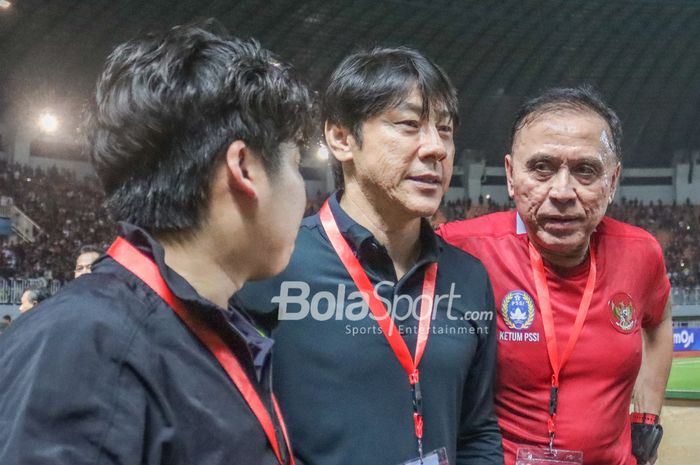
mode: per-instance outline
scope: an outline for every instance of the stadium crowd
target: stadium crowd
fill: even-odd
[[[78,249],[85,244],[94,244],[104,248],[114,236],[115,228],[102,205],[103,195],[98,182],[93,178],[81,178],[68,171],[54,168],[46,170],[10,163],[0,162],[0,196],[12,198],[12,203],[40,227],[40,231],[33,243],[11,243],[7,237],[0,236],[0,277],[29,278],[43,277],[64,282],[72,278],[75,259]]]
[[[115,227],[102,204],[104,197],[96,178],[77,178],[73,173],[55,168],[44,170],[0,161],[0,196],[11,197],[15,205],[39,225],[41,231],[34,243],[28,244],[19,243],[11,244],[6,237],[0,236],[0,277],[30,278],[43,277],[57,279],[63,282],[72,278],[75,257],[78,249],[85,244],[94,244],[105,249],[114,237]],[[687,204],[644,204],[636,200],[623,199],[608,209],[608,216],[642,227],[655,235],[663,247],[672,286],[693,288],[700,285],[700,206]],[[485,214],[512,208],[512,204],[499,204],[481,196],[477,201],[463,199],[447,201],[431,220],[434,225],[462,218],[471,218]],[[315,213],[321,206],[326,195],[318,192],[307,199],[306,216]]]
[[[608,212],[609,216],[641,227],[652,233],[659,241],[664,251],[665,260],[672,287],[695,287],[700,286],[700,205],[692,205],[688,203],[680,204],[664,205],[660,202],[645,205],[636,200],[630,201],[623,199],[621,203],[612,205]]]

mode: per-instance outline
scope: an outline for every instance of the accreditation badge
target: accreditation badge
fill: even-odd
[[[516,465],[583,465],[583,451],[575,451],[558,449],[538,448],[518,448],[516,456]]]
[[[437,450],[431,452],[423,456],[422,460],[418,458],[405,462],[399,465],[449,465],[447,455],[446,448],[444,447]]]

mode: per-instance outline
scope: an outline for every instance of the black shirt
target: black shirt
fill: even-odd
[[[270,280],[249,283],[236,295],[249,313],[270,329],[275,340],[273,386],[281,404],[299,465],[397,465],[417,456],[411,392],[407,377],[343,265],[330,244],[317,216],[303,220],[290,264],[282,274]],[[443,446],[447,448],[450,464],[503,464],[500,436],[493,408],[493,387],[495,364],[495,318],[492,291],[486,272],[479,261],[462,251],[447,244],[434,234],[427,222],[423,222],[420,237],[421,251],[416,265],[398,281],[389,255],[367,229],[356,223],[341,209],[335,194],[328,200],[341,232],[351,246],[379,295],[388,305],[411,353],[415,353],[419,307],[425,268],[431,262],[438,261],[436,292],[437,306],[424,356],[420,365],[425,427],[424,450],[428,452]]]
[[[215,358],[179,319],[170,307],[143,282],[108,256],[94,264],[92,273],[74,280],[57,294],[23,315],[0,338],[0,461],[1,465],[94,464],[202,465],[259,464],[272,465],[278,463],[259,422]],[[165,264],[163,248],[144,231],[129,225],[124,225],[126,239],[154,260],[168,286],[193,316],[203,321],[221,335],[253,381],[259,376],[262,381],[257,387],[263,402],[269,406],[269,354],[272,341],[260,335],[244,314],[234,308],[224,310],[203,298],[180,276]]]

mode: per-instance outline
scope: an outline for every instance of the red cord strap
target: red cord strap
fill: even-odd
[[[414,427],[416,437],[419,441],[419,450],[423,433],[422,398],[420,388],[420,373],[418,367],[426,347],[431,325],[435,287],[438,267],[436,263],[430,263],[425,272],[422,291],[418,333],[414,360],[407,346],[395,325],[393,320],[383,303],[379,299],[367,275],[337,226],[330,207],[326,200],[320,211],[321,222],[332,246],[351,277],[356,286],[366,300],[369,308],[382,331],[394,354],[406,373],[412,389],[414,408]]]
[[[243,397],[262,427],[280,464],[284,465],[273,422],[256,389],[234,355],[219,335],[190,315],[180,300],[174,295],[165,282],[156,264],[125,239],[118,237],[106,253],[144,282],[168,304],[183,322],[213,354]],[[276,399],[272,396],[274,410],[281,428],[290,460],[290,464],[294,465],[294,461],[284,422],[279,410]]]
[[[590,260],[588,278],[579,307],[574,325],[563,353],[560,360],[559,355],[552,308],[546,274],[542,257],[530,241],[529,246],[529,253],[531,265],[533,272],[539,307],[542,318],[549,359],[552,370],[549,411],[550,416],[548,420],[548,431],[550,435],[550,449],[553,445],[553,441],[556,430],[556,416],[560,375],[561,371],[569,359],[582,331],[591,302],[596,282],[596,256],[593,246],[589,246]]]

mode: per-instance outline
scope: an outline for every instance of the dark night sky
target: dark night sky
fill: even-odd
[[[134,0],[12,0],[12,7],[0,11],[0,115],[10,120],[32,118],[44,108],[53,108],[70,120],[87,99],[103,62],[112,47],[137,33],[213,17],[235,35],[255,37],[272,50],[294,63],[317,89],[342,57],[356,48],[377,45],[413,45],[444,67],[459,90],[462,124],[457,134],[458,151],[469,149],[486,158],[490,165],[501,163],[512,118],[523,99],[547,87],[588,83],[597,88],[621,116],[625,132],[624,153],[626,166],[670,166],[674,156],[700,148],[700,1],[593,0],[391,1],[364,0],[346,1],[330,0],[212,1]]]

